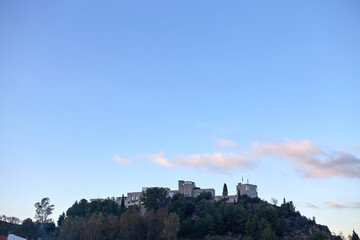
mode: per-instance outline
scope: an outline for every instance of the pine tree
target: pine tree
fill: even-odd
[[[360,240],[358,235],[353,229],[353,234],[351,238],[351,240]]]
[[[228,191],[226,183],[224,183],[223,190],[223,196],[226,196],[224,197],[228,196]]]

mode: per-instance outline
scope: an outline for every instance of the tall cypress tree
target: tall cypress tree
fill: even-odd
[[[125,207],[124,198],[124,194],[122,194],[121,204],[120,207],[121,211],[123,211]]]
[[[226,196],[224,197],[228,196],[228,191],[226,183],[224,183],[223,190],[223,196]]]

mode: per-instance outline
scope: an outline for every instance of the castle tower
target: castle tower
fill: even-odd
[[[178,180],[178,187],[179,193],[184,194],[184,181],[182,180]]]

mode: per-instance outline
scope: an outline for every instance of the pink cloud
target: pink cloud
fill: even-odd
[[[287,140],[280,142],[254,142],[248,150],[237,153],[223,153],[219,152],[211,153],[193,154],[185,156],[178,156],[173,160],[164,157],[164,152],[146,155],[145,158],[159,165],[170,167],[185,167],[208,168],[225,171],[232,170],[236,168],[252,168],[261,160],[265,157],[274,157],[278,159],[282,159],[293,165],[303,176],[311,178],[328,178],[333,177],[356,178],[360,178],[360,159],[349,153],[342,151],[328,153],[314,144],[310,140],[294,141]],[[236,146],[236,143],[229,140],[219,140],[219,146]],[[114,155],[115,159],[122,163],[129,163],[129,160]]]
[[[345,208],[360,208],[360,202],[356,202],[349,205],[346,205],[338,204],[334,202],[328,201],[329,202],[325,202],[325,204],[332,208],[340,209]]]
[[[167,167],[171,167],[174,166],[174,163],[164,157],[164,152],[160,152],[156,154],[151,154],[149,157],[150,160],[157,164],[162,165]]]
[[[228,153],[222,154],[224,153],[204,154],[195,154],[187,156],[178,156],[175,161],[171,161],[164,157],[164,153],[160,151],[160,153],[148,155],[148,159],[154,163],[168,167],[178,166],[176,167],[206,167],[220,169],[230,169],[236,167],[245,166],[249,167],[253,165],[251,162],[241,156],[232,153]]]
[[[325,202],[325,204],[326,204],[331,208],[341,209],[342,208],[348,208],[348,206],[338,204],[334,202],[332,202],[328,201],[330,202]]]
[[[296,167],[304,176],[312,178],[327,178],[336,176],[350,178],[360,178],[360,159],[346,152],[339,152],[327,153],[313,144],[313,143],[307,140],[301,141],[288,141],[277,143],[253,143],[252,150],[249,151],[252,156],[273,156],[281,158],[288,161]]]
[[[310,203],[306,203],[307,207],[312,208],[318,208],[318,207]]]
[[[113,156],[115,160],[123,164],[127,164],[131,162],[130,161],[129,159],[120,157],[116,154],[113,155]]]
[[[252,161],[239,154],[227,153],[216,153],[210,154],[204,153],[206,154],[195,154],[187,156],[179,156],[175,162],[176,166],[195,167],[209,167],[219,169],[230,169],[238,167],[246,167],[248,168],[253,166],[254,164]]]
[[[234,142],[230,140],[222,139],[218,139],[216,146],[218,148],[236,148],[237,146],[238,145]]]

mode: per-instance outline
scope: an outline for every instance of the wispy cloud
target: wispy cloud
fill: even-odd
[[[311,142],[307,140],[301,141],[288,141],[277,143],[253,143],[250,154],[256,156],[272,156],[279,157],[292,163],[304,176],[312,178],[327,178],[337,176],[349,178],[360,178],[360,159],[348,153],[339,151],[337,152],[328,153],[316,146]]]
[[[155,154],[147,155],[149,160],[157,164],[162,165],[168,167],[196,167],[201,168],[203,167],[219,169],[230,169],[236,167],[246,167],[250,168],[254,164],[242,156],[231,153],[197,154],[186,156],[178,156],[174,161],[170,161],[170,160],[164,157],[164,152],[160,152]]]
[[[306,206],[310,208],[318,208],[318,207],[310,203],[306,203]]]
[[[206,154],[195,154],[187,156],[179,156],[175,162],[177,166],[194,167],[207,167],[219,169],[232,169],[237,167],[250,168],[255,164],[250,160],[241,155],[232,153],[216,153],[210,154],[204,153]]]
[[[237,146],[237,145],[234,141],[223,139],[218,139],[216,146],[216,148],[236,148]]]
[[[348,205],[344,205],[329,201],[324,203],[327,205],[331,208],[341,209],[344,208],[360,208],[360,202],[356,202],[352,204]]]
[[[153,162],[157,164],[162,165],[167,167],[171,167],[174,166],[174,163],[169,160],[168,159],[164,157],[164,152],[158,152],[160,153],[148,155],[148,159]]]
[[[119,162],[123,164],[127,164],[130,163],[130,160],[126,158],[119,157],[117,154],[113,154],[114,159]]]
[[[252,168],[261,160],[267,157],[274,157],[278,159],[282,159],[293,165],[303,176],[311,178],[328,178],[333,177],[360,178],[360,159],[349,153],[342,151],[327,152],[317,146],[308,140],[296,141],[285,140],[280,142],[253,142],[249,149],[238,153],[226,153],[222,152],[195,154],[184,156],[177,156],[172,160],[165,157],[163,152],[146,155],[145,158],[159,165],[170,167],[182,167],[209,168],[218,170],[227,171],[237,168]],[[233,141],[223,139],[218,141],[218,146],[224,147],[237,146]],[[129,163],[129,159],[124,159],[114,155],[115,159],[122,163]]]
[[[331,208],[341,209],[342,208],[348,208],[348,206],[338,204],[334,202],[330,202],[329,200],[329,202],[325,202],[325,204],[329,206]]]

